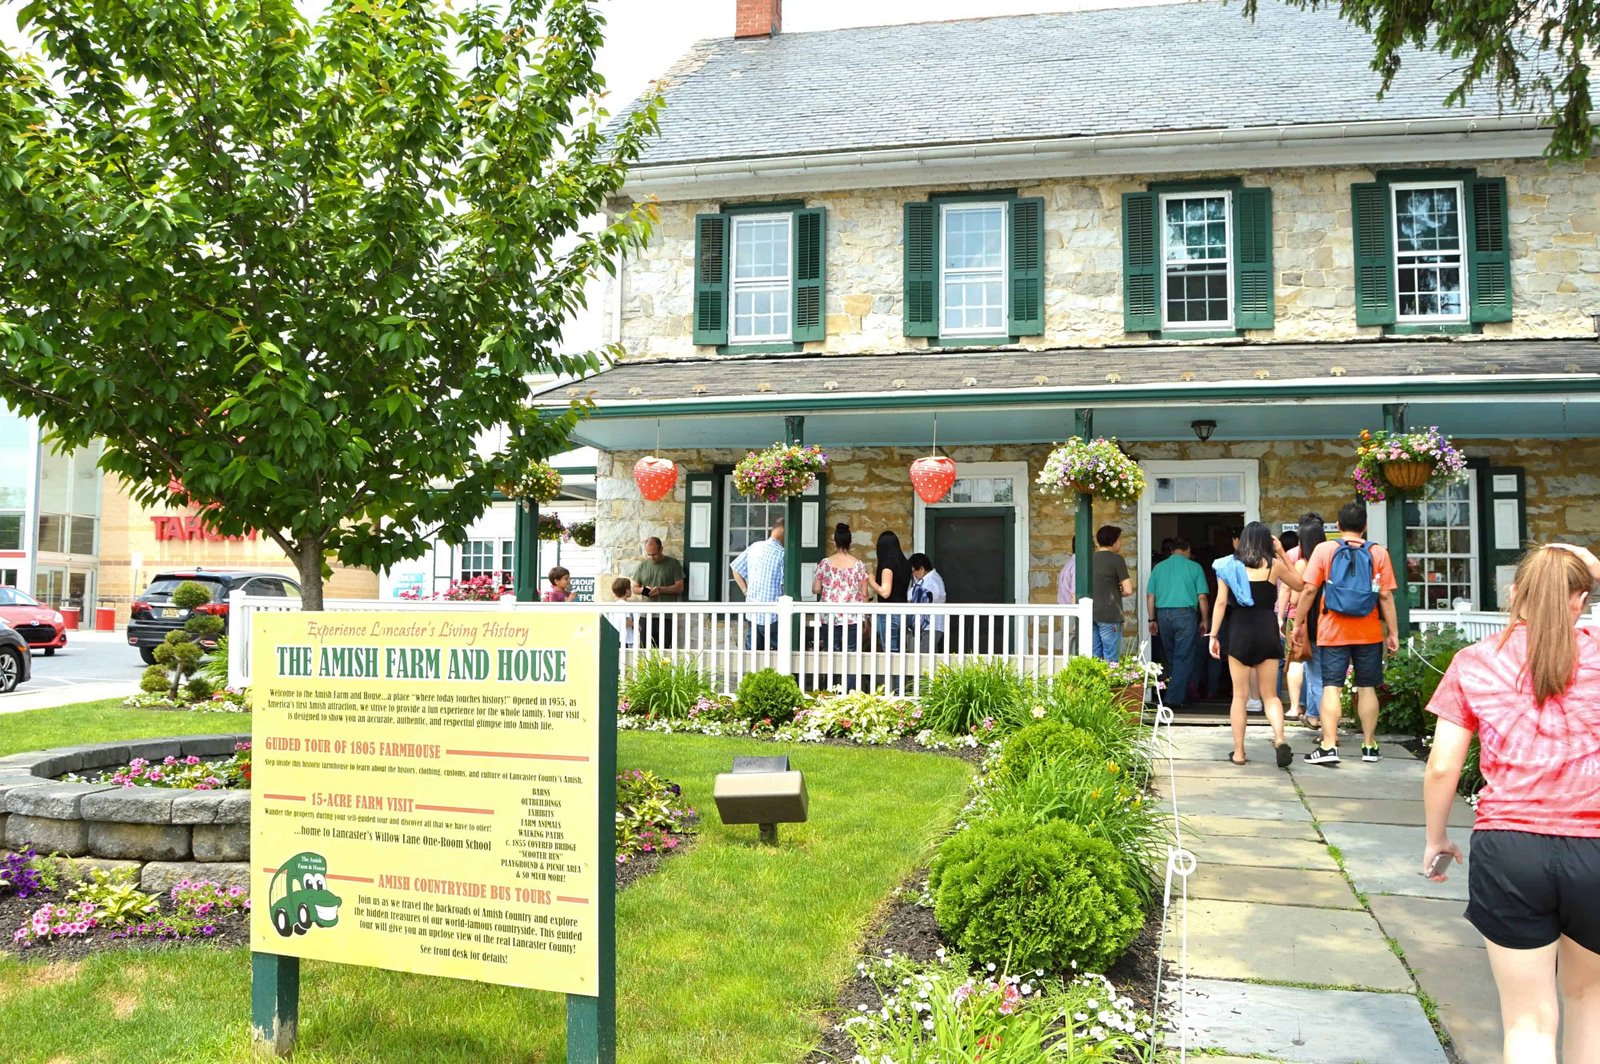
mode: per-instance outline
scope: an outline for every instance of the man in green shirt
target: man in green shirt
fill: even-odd
[[[645,558],[638,564],[633,575],[633,589],[635,594],[649,601],[669,603],[681,601],[685,585],[684,571],[680,561],[664,554],[662,540],[652,536],[644,542]],[[673,647],[676,618],[670,614],[653,614],[643,618],[645,623],[641,645],[668,648]]]
[[[1200,637],[1205,635],[1209,606],[1208,584],[1203,568],[1192,559],[1192,547],[1188,539],[1174,538],[1172,555],[1153,567],[1146,582],[1149,628],[1152,636],[1159,636],[1169,668],[1169,679],[1165,704],[1174,709],[1184,708],[1189,696],[1189,686]]]

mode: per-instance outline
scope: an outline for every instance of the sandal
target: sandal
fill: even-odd
[[[1293,752],[1287,741],[1275,744],[1275,754],[1277,767],[1280,769],[1286,769],[1292,764],[1293,758]]]
[[[1230,754],[1227,759],[1235,766],[1241,766],[1248,763],[1248,758],[1237,760]]]
[[[1311,716],[1309,715],[1304,718],[1304,724],[1306,728],[1314,730],[1320,730],[1321,726],[1320,716]]]

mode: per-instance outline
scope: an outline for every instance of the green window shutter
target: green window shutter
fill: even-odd
[[[938,291],[938,204],[923,202],[907,202],[904,208],[905,227],[904,240],[904,332],[906,336],[934,337],[938,335],[939,306]]]
[[[1140,193],[1125,193],[1122,198],[1125,332],[1158,332],[1161,325],[1157,268],[1156,194],[1148,192]]]
[[[1008,336],[1029,336],[1042,335],[1044,331],[1044,267],[1043,236],[1044,202],[1040,197],[1014,199],[1010,207],[1010,259]]]
[[[728,342],[729,217],[725,214],[697,214],[695,221],[695,259],[693,343],[697,345],[721,345]]]
[[[1482,610],[1505,610],[1509,608],[1509,590],[1497,575],[1518,564],[1528,537],[1526,510],[1526,477],[1524,468],[1491,466],[1477,470],[1480,505],[1478,526],[1479,555],[1482,559],[1478,608]]]
[[[823,340],[825,336],[824,276],[825,272],[825,214],[822,208],[801,209],[794,213],[794,259],[792,289],[792,340],[797,343]]]
[[[826,475],[819,475],[801,497],[802,513],[801,529],[793,530],[793,542],[797,544],[801,566],[800,599],[814,601],[816,597],[811,592],[811,581],[817,567],[827,555],[831,546],[831,528],[826,521]],[[814,507],[814,514],[805,512]]]
[[[718,601],[728,578],[721,559],[722,535],[722,487],[724,479],[720,474],[689,474],[686,478],[686,499],[683,558],[686,580],[685,599],[692,601]]]
[[[1394,282],[1394,259],[1390,219],[1392,210],[1390,189],[1385,183],[1354,183],[1352,187],[1352,218],[1355,264],[1356,300],[1356,320],[1358,325],[1393,325],[1396,321]]]
[[[1474,322],[1506,322],[1512,320],[1512,293],[1508,233],[1506,180],[1501,178],[1474,178],[1469,184],[1470,203],[1469,254],[1470,319]]]
[[[1268,330],[1274,327],[1275,312],[1271,192],[1270,188],[1241,188],[1234,193],[1235,255],[1236,259],[1234,300],[1235,326],[1240,329]]]

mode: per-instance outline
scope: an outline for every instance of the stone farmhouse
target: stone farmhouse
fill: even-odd
[[[784,34],[779,0],[738,0],[735,35],[699,43],[670,70],[662,129],[625,185],[628,198],[659,201],[659,221],[648,247],[621,263],[607,306],[625,360],[585,381],[544,391],[540,403],[594,400],[578,441],[596,448],[601,569],[624,572],[649,534],[686,561],[691,601],[734,599],[727,564],[784,509],[738,496],[728,474],[740,456],[791,435],[827,448],[833,468],[798,510],[800,559],[815,564],[834,521],[847,521],[867,545],[885,528],[934,558],[956,602],[1051,603],[1077,531],[1114,522],[1139,578],[1163,537],[1225,545],[1228,528],[1259,518],[1279,527],[1314,509],[1330,519],[1352,495],[1353,440],[1362,429],[1438,426],[1470,455],[1471,477],[1436,498],[1371,508],[1372,535],[1405,559],[1410,609],[1504,609],[1507,568],[1526,541],[1600,535],[1600,162],[1549,163],[1538,116],[1506,112],[1488,95],[1446,108],[1456,64],[1418,51],[1382,99],[1367,35],[1330,14],[1265,3],[1254,21],[1213,0],[1157,6]],[[1145,469],[1149,488],[1136,506],[1095,502],[1091,514],[1033,487],[1051,444],[1083,431],[1116,438]],[[929,507],[914,495],[907,466],[936,445],[960,477],[947,499]],[[673,495],[646,503],[630,479],[633,462],[649,452],[676,460],[682,472]]]

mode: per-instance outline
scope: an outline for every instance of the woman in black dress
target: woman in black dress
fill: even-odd
[[[1234,750],[1230,759],[1236,765],[1245,763],[1246,701],[1253,677],[1262,696],[1264,710],[1271,726],[1278,768],[1287,768],[1293,757],[1285,739],[1283,706],[1278,694],[1278,666],[1284,650],[1276,612],[1277,580],[1297,592],[1304,584],[1266,524],[1256,520],[1241,531],[1237,553],[1216,563],[1219,579],[1209,646],[1213,659],[1226,654],[1234,693],[1230,710]]]

